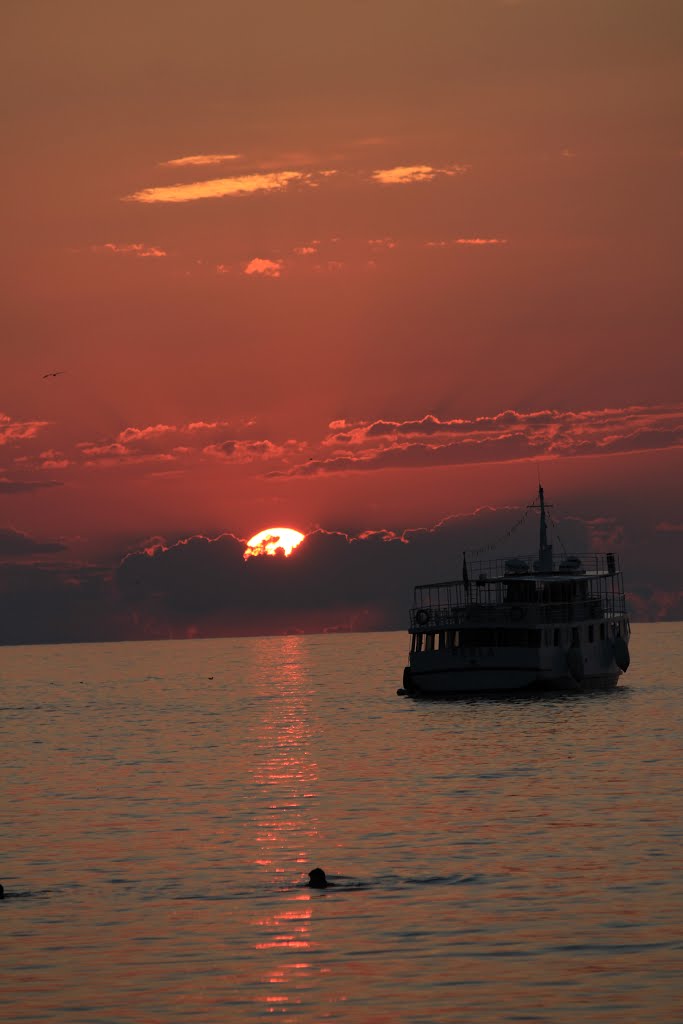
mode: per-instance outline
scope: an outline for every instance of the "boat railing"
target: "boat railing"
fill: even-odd
[[[624,594],[616,594],[608,599],[593,597],[583,600],[538,603],[528,602],[451,605],[447,604],[431,605],[419,605],[410,610],[410,624],[412,630],[444,630],[478,626],[516,626],[523,627],[559,624],[590,620],[609,620],[626,615]]]
[[[494,579],[513,580],[517,577],[538,575],[563,577],[569,575],[578,578],[594,576],[622,576],[618,555],[614,553],[590,552],[588,553],[552,554],[552,567],[541,570],[538,566],[538,554],[519,555],[512,557],[472,561],[466,560],[467,581],[462,576],[439,584],[422,584],[415,588],[416,592],[427,587],[440,586],[445,587],[468,583],[473,587],[478,587]]]

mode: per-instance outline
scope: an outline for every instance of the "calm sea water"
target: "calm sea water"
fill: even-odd
[[[461,1022],[660,1022],[683,1022],[681,739],[683,735],[683,624],[636,625],[629,673],[616,691],[589,696],[428,703],[397,697],[407,647],[404,633],[0,649],[1,879],[13,898],[0,902],[0,1017],[6,1022],[125,1024],[250,1022],[278,1018],[294,1022],[346,1021],[373,1024]],[[303,888],[308,869],[320,865],[338,884],[324,892]]]

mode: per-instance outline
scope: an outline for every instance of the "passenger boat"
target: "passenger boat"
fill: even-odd
[[[410,662],[404,671],[402,692],[412,696],[450,696],[555,689],[611,688],[628,668],[630,627],[625,604],[623,578],[616,553],[556,556],[548,539],[547,515],[543,487],[539,485],[538,503],[528,506],[540,512],[539,555],[468,563],[464,554],[461,579],[415,586],[414,605],[410,612]]]

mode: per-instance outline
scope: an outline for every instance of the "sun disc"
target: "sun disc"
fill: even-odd
[[[305,539],[305,535],[298,531],[285,527],[273,527],[261,531],[248,540],[244,555],[245,560],[255,555],[267,555],[274,556],[280,551],[287,557]]]

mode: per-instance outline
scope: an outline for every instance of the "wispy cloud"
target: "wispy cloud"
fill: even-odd
[[[200,166],[207,165],[214,165],[236,160],[241,158],[242,154],[231,154],[199,154],[182,157],[160,162],[159,166],[168,167]]]
[[[95,441],[79,442],[76,449],[86,458],[86,465],[93,466],[128,465],[147,462],[174,462],[197,453],[200,445],[206,445],[208,439],[222,437],[231,425],[229,421],[195,422],[177,425],[160,423],[141,427],[130,426],[123,429],[114,436]]]
[[[22,421],[16,420],[4,413],[0,413],[0,445],[31,439],[35,437],[40,431],[49,425],[47,421]]]
[[[257,275],[274,278],[280,277],[282,271],[283,261],[259,258],[253,258],[244,268],[243,274],[248,275]]]
[[[683,533],[683,522],[676,522],[664,521],[656,524],[656,532],[661,533]]]
[[[260,192],[279,191],[296,182],[309,182],[309,176],[301,171],[278,171],[278,172],[211,179],[189,183],[180,183],[172,185],[147,188],[124,197],[124,200],[145,203],[181,203],[204,199],[243,196]]]
[[[103,244],[90,246],[90,251],[97,254],[110,253],[121,255],[132,255],[138,257],[147,258],[149,257],[158,258],[167,256],[167,252],[155,246],[149,246],[143,243],[124,243],[126,244],[108,242]]]
[[[15,458],[14,463],[17,468],[25,468],[33,470],[60,470],[68,468],[72,464],[70,459],[62,452],[54,449],[48,449],[34,454],[30,454]]]
[[[508,239],[472,237],[474,238],[458,238],[454,243],[461,246],[499,246],[508,244]]]
[[[437,168],[425,164],[421,165],[398,166],[387,169],[376,170],[372,172],[372,179],[383,184],[405,184],[417,182],[429,181],[439,176],[453,176],[464,173],[470,169],[469,165],[454,165],[442,168]]]
[[[508,244],[508,239],[499,238],[472,237],[468,238],[460,238],[448,240],[431,240],[424,243],[425,247],[430,248],[452,248],[456,246],[470,246],[474,247],[489,246],[503,246]]]
[[[39,481],[32,480],[30,481],[14,480],[4,477],[0,479],[0,494],[10,494],[29,493],[37,490],[63,486],[62,482],[53,480]]]
[[[60,542],[44,542],[38,541],[23,532],[18,531],[12,528],[0,528],[0,558],[21,559],[40,554],[51,554],[66,550],[66,546]]]
[[[430,414],[418,420],[332,421],[329,434],[320,441],[321,449],[330,453],[284,471],[287,476],[306,476],[334,473],[509,461],[525,459],[616,455],[677,448],[683,445],[683,408],[682,404],[667,406],[636,406],[578,411],[543,410],[526,412],[506,410],[493,416],[444,420]]]

